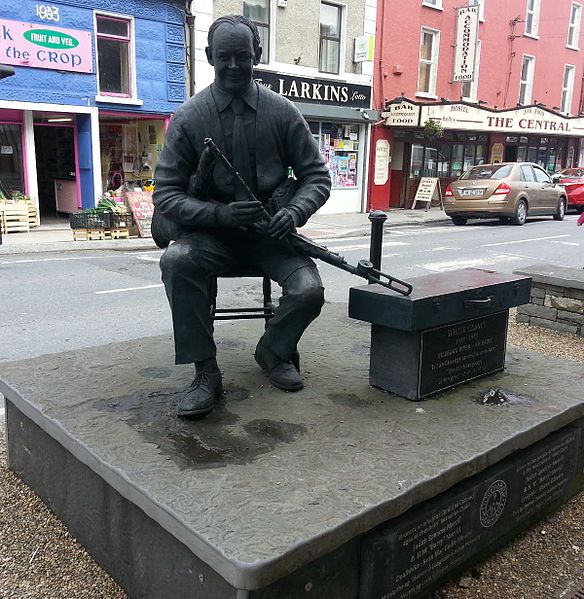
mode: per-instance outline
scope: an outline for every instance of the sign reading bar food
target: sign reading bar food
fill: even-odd
[[[92,48],[91,32],[61,28],[46,24],[34,24],[0,19],[0,64],[4,64],[85,73],[93,73]]]

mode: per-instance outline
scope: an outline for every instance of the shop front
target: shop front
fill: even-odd
[[[374,134],[374,138],[387,139],[391,149],[391,158],[387,180],[380,185],[371,182],[371,202],[369,208],[386,209],[390,207],[411,208],[421,177],[438,178],[441,190],[472,166],[485,163],[527,161],[537,163],[551,174],[562,168],[575,165],[579,155],[580,136],[584,130],[584,120],[580,117],[567,117],[537,106],[518,107],[511,110],[492,110],[468,103],[445,103],[423,104],[400,98],[386,106],[383,125]]]
[[[365,209],[367,180],[368,150],[370,135],[370,124],[376,121],[377,113],[371,110],[371,86],[337,81],[285,75],[270,71],[255,69],[254,76],[256,81],[293,101],[306,120],[330,172],[333,185],[330,198],[326,204],[319,210],[319,214],[361,212]]]
[[[2,81],[0,92],[0,198],[5,204],[29,202],[41,224],[66,221],[71,213],[96,206],[104,192],[115,191],[124,185],[136,186],[151,182],[158,155],[161,150],[167,121],[185,96],[184,39],[183,5],[179,0],[153,0],[150,6],[113,0],[101,9],[98,2],[90,7],[56,3],[50,12],[26,3],[15,5],[9,16],[0,7],[0,41],[5,42],[2,62],[12,65],[15,74]]]

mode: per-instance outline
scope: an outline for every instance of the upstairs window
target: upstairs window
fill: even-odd
[[[243,15],[250,19],[257,27],[260,35],[260,43],[263,50],[260,63],[269,63],[270,57],[270,0],[243,0]]]
[[[439,37],[439,31],[425,28],[422,28],[421,33],[418,76],[417,95],[431,96],[435,95],[436,87],[436,80],[438,61]]]
[[[564,114],[569,114],[571,110],[574,83],[575,67],[574,65],[565,65],[562,87],[560,109]]]
[[[442,0],[423,0],[422,3],[423,6],[427,6],[433,8],[441,9],[443,8],[442,4]]]
[[[319,55],[319,71],[326,73],[338,74],[340,70],[342,11],[340,6],[324,2],[321,2],[320,9],[320,32]]]
[[[132,97],[134,92],[132,82],[132,54],[131,50],[132,34],[132,20],[126,18],[96,14],[96,33],[99,94],[123,97]]]
[[[580,25],[582,9],[581,5],[573,2],[571,5],[570,19],[568,28],[567,47],[573,49],[578,49],[579,45]]]
[[[527,0],[527,4],[525,22],[525,29],[524,34],[528,36],[537,37],[538,35],[539,18],[540,8],[540,0]]]
[[[478,83],[479,75],[480,56],[481,48],[481,41],[479,40],[476,47],[474,70],[474,79],[471,81],[461,83],[461,98],[468,101],[476,102],[477,100]]]
[[[484,20],[484,16],[485,0],[469,0],[468,6],[478,6],[479,10],[478,12],[479,16],[479,21],[483,22]]]
[[[531,103],[532,90],[534,73],[535,57],[524,54],[522,64],[519,96],[519,104],[525,105]]]

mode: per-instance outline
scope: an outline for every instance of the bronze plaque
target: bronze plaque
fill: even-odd
[[[421,337],[418,394],[420,398],[434,394],[491,373],[503,370],[505,357],[508,315],[508,309],[497,313],[423,331]]]

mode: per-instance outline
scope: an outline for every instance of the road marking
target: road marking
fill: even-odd
[[[160,261],[160,257],[142,256],[135,255],[132,257],[136,257],[134,258],[145,261],[158,262]]]
[[[95,292],[95,294],[109,294],[126,292],[157,288],[163,287],[163,284],[153,284],[137,287],[124,288],[105,290]]]
[[[544,237],[536,238],[532,238],[520,240],[511,241],[486,244],[481,245],[480,247],[489,247],[506,245],[538,241],[561,238],[570,237],[570,235],[557,235],[555,236]]]
[[[580,243],[574,242],[556,241],[552,241],[552,243],[560,244],[564,245],[580,247]]]
[[[110,255],[106,256],[84,256],[76,257],[54,258],[43,258],[31,259],[11,260],[7,260],[0,262],[0,264],[23,264],[27,263],[48,262],[73,261],[77,260],[98,259],[110,259],[113,257]]]
[[[455,270],[460,268],[481,267],[498,263],[512,261],[521,259],[520,257],[511,255],[504,254],[490,257],[482,257],[475,259],[446,261],[442,262],[429,263],[422,265],[425,269],[437,272]]]

